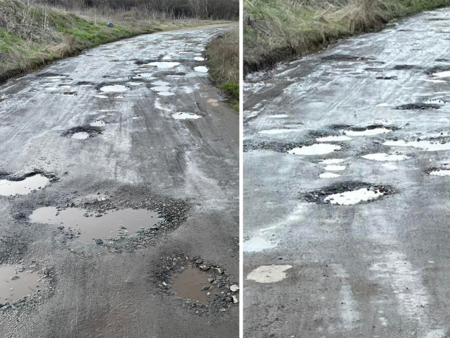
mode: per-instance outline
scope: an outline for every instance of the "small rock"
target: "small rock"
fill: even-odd
[[[237,292],[239,290],[239,286],[235,284],[230,286],[230,290],[233,292]]]
[[[205,265],[200,265],[199,268],[204,271],[207,271],[211,268],[209,266]]]
[[[95,239],[95,243],[98,245],[102,245],[103,244],[103,240],[101,239]]]
[[[202,291],[206,291],[210,289],[210,286],[204,286],[202,290]]]
[[[14,276],[13,276],[9,279],[12,280],[14,280],[12,281],[19,279],[20,277],[16,275]]]
[[[106,25],[110,28],[113,28],[114,26],[114,24],[110,22]]]

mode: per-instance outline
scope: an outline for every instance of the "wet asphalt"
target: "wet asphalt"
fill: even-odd
[[[94,48],[77,57],[61,60],[37,72],[8,82],[0,88],[0,173],[17,177],[38,171],[57,178],[44,188],[27,195],[0,198],[0,258],[2,263],[34,265],[52,272],[52,293],[32,305],[0,312],[0,337],[103,337],[107,338],[168,337],[238,337],[238,305],[231,306],[223,311],[203,311],[201,315],[182,306],[179,300],[161,291],[154,277],[154,272],[162,269],[162,258],[182,254],[188,258],[199,257],[207,262],[221,266],[234,282],[238,281],[238,233],[239,183],[238,114],[231,109],[204,69],[202,54],[207,43],[211,38],[228,30],[229,24],[144,35]],[[167,199],[181,201],[189,206],[185,221],[172,231],[168,231],[149,244],[131,246],[130,250],[110,250],[102,245],[80,243],[76,238],[68,240],[55,225],[31,224],[26,221],[34,209],[46,206],[63,208],[86,201],[102,201],[120,209],[127,207],[139,208],[146,201]],[[173,118],[176,113],[194,114],[202,118],[182,120]]]
[[[444,173],[449,163],[448,134],[450,119],[450,79],[445,71],[450,70],[450,9],[423,13],[391,24],[382,31],[344,40],[319,53],[288,64],[280,64],[272,71],[252,74],[246,78],[244,112],[244,220],[245,336],[255,338],[278,337],[391,337],[444,338],[450,335],[449,291],[450,269],[449,191],[450,177],[431,174],[438,168]],[[321,203],[318,197],[353,189],[361,186],[389,187],[389,193],[380,198],[349,205]],[[341,148],[325,155],[288,155],[289,150],[316,144],[319,137],[342,136],[347,132],[350,140],[326,142]],[[348,131],[367,131],[373,128],[391,127],[383,134],[351,136]],[[380,162],[361,157],[372,154],[399,155],[387,158],[402,161]],[[341,170],[326,168],[325,159],[340,159]],[[282,266],[256,269],[270,265]],[[319,176],[328,172],[336,175]]]

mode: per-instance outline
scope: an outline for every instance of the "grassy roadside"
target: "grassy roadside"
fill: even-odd
[[[144,33],[149,33],[166,30],[220,23],[219,21],[215,21],[191,19],[175,20],[170,18],[153,15],[141,11],[112,13],[106,19],[95,12],[81,12],[76,14],[48,7],[29,6],[15,0],[0,0],[0,83],[10,78],[36,69],[58,59],[79,54],[83,50],[102,44]],[[115,23],[113,29],[107,26],[108,20]]]
[[[234,28],[226,33],[213,39],[208,45],[206,51],[206,55],[208,59],[208,66],[210,69],[210,73],[216,82],[218,87],[224,91],[229,98],[231,107],[237,111],[239,111],[239,32],[238,28]]]
[[[245,14],[244,27],[244,72],[248,73],[273,66],[277,62],[284,60],[322,48],[340,38],[380,28],[386,23],[393,19],[450,4],[450,0],[309,0],[245,0],[244,5]]]

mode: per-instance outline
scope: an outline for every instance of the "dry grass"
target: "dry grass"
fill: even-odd
[[[235,28],[230,31],[220,36],[213,39],[208,46],[206,52],[208,59],[208,64],[211,74],[217,83],[218,87],[224,90],[230,96],[230,104],[234,109],[239,110],[239,32],[238,28]]]
[[[307,0],[245,0],[244,45],[244,64],[246,73],[274,65],[276,62],[316,50],[340,38],[378,28],[394,18],[441,6],[448,5],[448,0]]]

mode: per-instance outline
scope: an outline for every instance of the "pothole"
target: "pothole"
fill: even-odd
[[[402,105],[395,107],[395,109],[400,110],[425,110],[438,109],[442,106],[441,105],[432,103],[411,103],[413,104],[408,104]]]
[[[431,168],[426,170],[426,173],[432,176],[450,176],[450,168],[444,167],[446,168]]]
[[[41,277],[38,273],[30,271],[25,271],[22,266],[2,265],[0,268],[0,275],[1,279],[0,286],[0,308],[6,303],[11,303],[17,300],[31,295],[39,290],[41,286]]]
[[[156,87],[151,87],[150,89],[157,92],[168,92],[170,91],[170,87],[160,86],[154,86]]]
[[[98,213],[89,213],[82,209],[70,208],[60,211],[55,207],[44,207],[34,210],[29,217],[29,222],[33,223],[50,224],[59,225],[61,229],[65,227],[73,233],[74,237],[85,243],[90,244],[94,240],[96,244],[103,244],[103,240],[110,238],[120,238],[137,233],[146,231],[150,232],[159,229],[159,223],[163,221],[156,212],[138,209],[128,209]]]
[[[296,147],[287,151],[288,154],[301,155],[309,156],[320,155],[328,154],[342,149],[342,147],[338,145],[323,143],[319,143],[321,144],[316,144],[305,146],[300,147]]]
[[[26,195],[31,193],[32,191],[41,189],[47,186],[51,182],[57,180],[55,176],[41,173],[32,173],[21,177],[17,177],[4,175],[0,175],[0,195],[5,196]]]
[[[151,84],[159,87],[166,87],[170,84],[169,82],[161,81],[158,80],[158,81],[151,82],[153,83]]]
[[[174,114],[173,113],[172,117],[177,120],[186,120],[199,119],[203,117],[201,116],[193,113],[179,112]]]
[[[396,130],[398,129],[393,127],[388,127],[381,125],[368,125],[370,126],[360,127],[353,127],[346,130],[344,132],[345,135],[354,137],[363,136],[373,136],[381,134],[385,134]]]
[[[176,67],[180,65],[180,63],[178,62],[152,62],[150,63],[144,64],[141,66],[152,66],[156,67],[160,69],[168,69]]]
[[[333,185],[310,192],[303,195],[303,198],[310,203],[323,204],[348,205],[354,205],[366,202],[372,202],[380,199],[386,196],[396,193],[395,189],[391,186],[377,185],[361,182],[345,182]]]
[[[185,299],[192,302],[197,303],[205,304],[211,301],[214,297],[215,285],[211,285],[208,280],[212,276],[197,268],[187,267],[182,273],[176,274],[173,277],[174,281],[172,285],[172,290],[177,296]]]
[[[158,95],[163,96],[173,96],[176,94],[166,91],[161,91],[163,92],[158,92]]]
[[[198,61],[205,61],[205,58],[197,56],[193,58],[195,59],[193,60]]]
[[[129,88],[123,85],[117,84],[115,85],[108,85],[100,87],[100,91],[106,93],[119,93],[129,91]]]
[[[239,287],[225,271],[220,266],[209,263],[198,257],[192,257],[190,258],[185,255],[178,255],[164,258],[164,263],[155,274],[156,283],[162,292],[175,297],[180,300],[183,307],[194,310],[198,314],[202,315],[206,314],[210,311],[221,312],[226,312],[230,307],[239,302]]]
[[[362,158],[373,161],[386,162],[397,162],[407,160],[409,157],[406,155],[402,154],[398,154],[378,153],[372,153],[374,154],[369,154],[362,156]]]
[[[199,67],[194,67],[194,70],[197,72],[203,73],[207,73],[208,72],[208,68],[205,66],[197,66]]]
[[[62,134],[63,137],[66,137],[80,140],[95,137],[101,134],[102,130],[100,127],[93,126],[89,125],[91,126],[81,126],[69,129]]]

